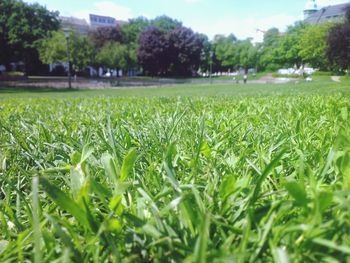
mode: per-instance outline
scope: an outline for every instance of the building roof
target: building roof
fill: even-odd
[[[113,17],[100,15],[94,14],[89,14],[90,19],[94,17],[101,18],[109,19],[115,21],[115,18]]]
[[[344,4],[334,5],[321,8],[320,10],[311,15],[307,18],[306,17],[305,22],[313,24],[316,24],[321,23],[326,21],[339,20],[339,18],[345,14],[347,8],[350,7],[350,3],[346,3]]]

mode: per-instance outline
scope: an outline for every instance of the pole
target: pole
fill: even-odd
[[[213,51],[210,51],[210,84],[212,84],[212,71],[213,57]]]
[[[212,84],[212,62],[211,60],[210,67],[210,84]]]
[[[67,51],[68,67],[68,85],[69,89],[72,89],[71,82],[71,72],[70,68],[71,68],[70,62],[70,58],[69,43],[69,36],[67,33],[66,38]]]

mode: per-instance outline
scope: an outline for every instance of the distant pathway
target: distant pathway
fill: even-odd
[[[340,76],[331,76],[332,81],[337,82],[342,82],[340,80]]]

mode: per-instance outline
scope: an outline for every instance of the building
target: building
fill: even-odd
[[[84,19],[73,17],[60,16],[59,18],[61,22],[61,28],[63,29],[67,28],[77,32],[83,35],[87,35],[90,30],[94,30],[98,28],[99,27],[104,27],[120,25],[127,23],[126,21],[116,20],[116,19],[112,17],[89,14],[89,20],[88,22]]]
[[[103,27],[120,25],[127,22],[123,21],[117,20],[115,18],[107,16],[103,16],[92,14],[89,15],[90,25],[91,29],[93,29],[93,30],[99,27]]]
[[[100,27],[112,27],[123,24],[127,23],[126,21],[116,20],[114,17],[96,15],[92,14],[89,14],[88,22],[84,19],[74,17],[70,17],[60,16],[59,19],[61,23],[61,29],[69,29],[78,33],[82,35],[88,35],[89,31],[93,31]],[[56,63],[49,65],[49,72],[57,71],[56,75],[57,74],[64,74],[64,72],[68,70],[68,63]],[[88,73],[91,76],[99,75],[99,76],[103,75],[102,69],[95,70],[93,67],[87,67]],[[0,70],[2,69],[0,64]]]
[[[318,8],[317,4],[315,0],[308,0],[306,4],[303,13],[304,11],[304,19],[306,19],[316,13],[317,13],[318,9]]]
[[[90,27],[88,23],[87,23],[85,19],[76,18],[74,17],[70,17],[60,16],[59,18],[61,22],[61,28],[65,29],[66,28],[70,29],[79,33],[83,35],[87,35],[90,29]]]
[[[313,24],[317,24],[327,22],[339,22],[343,20],[347,9],[350,8],[350,3],[341,4],[328,6],[322,8],[318,8],[317,4],[315,0],[309,0],[306,5],[304,11],[304,20],[306,23]]]

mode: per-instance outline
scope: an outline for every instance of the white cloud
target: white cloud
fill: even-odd
[[[348,0],[317,0],[317,4],[321,7],[332,5],[340,4],[345,3],[349,3],[350,1]]]
[[[75,12],[72,13],[72,15],[77,17],[87,19],[85,20],[89,21],[89,14],[94,14],[108,16],[115,18],[118,20],[128,20],[128,19],[133,17],[131,9],[127,7],[120,5],[114,3],[110,1],[99,1],[94,3],[93,4],[93,9],[91,10],[82,10]]]
[[[206,33],[211,39],[216,34],[222,34],[227,35],[231,33],[236,34],[234,35],[240,39],[245,39],[249,37],[253,38],[255,42],[262,41],[263,33],[257,31],[257,29],[264,31],[269,29],[273,27],[276,27],[282,31],[286,30],[287,26],[290,25],[299,20],[303,17],[297,17],[284,14],[280,14],[265,18],[249,17],[244,19],[234,18],[225,18],[217,21],[213,23],[202,23],[199,21],[192,21],[191,25],[192,25],[194,30],[199,32]]]

